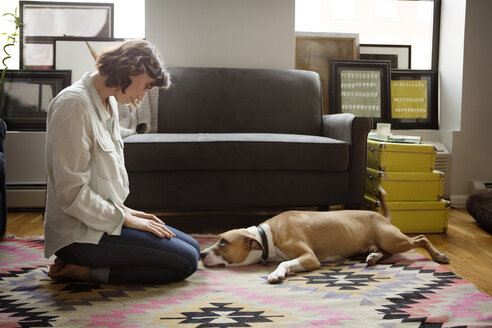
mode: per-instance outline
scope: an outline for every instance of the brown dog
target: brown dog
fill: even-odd
[[[384,202],[384,190],[379,197],[381,202],[384,216],[374,211],[353,210],[331,211],[326,212],[304,211],[287,211],[271,218],[259,225],[243,229],[234,229],[221,234],[217,243],[201,252],[202,263],[206,266],[238,266],[247,265],[259,262],[280,262],[276,270],[269,275],[267,279],[269,283],[276,283],[284,279],[288,275],[296,272],[313,270],[320,267],[320,262],[343,259],[362,254],[368,254],[365,262],[369,265],[374,265],[384,256],[408,251],[416,247],[423,247],[428,251],[434,261],[444,263],[449,263],[449,257],[437,250],[424,235],[411,238],[403,234],[398,228],[391,224],[389,213]]]

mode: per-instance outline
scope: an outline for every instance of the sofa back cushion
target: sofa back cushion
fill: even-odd
[[[318,135],[322,135],[322,105],[321,84],[319,76],[316,72],[297,70],[262,69],[171,67],[169,71],[171,75],[172,87],[167,90],[161,90],[159,96],[158,123],[158,132],[163,133],[280,133]]]

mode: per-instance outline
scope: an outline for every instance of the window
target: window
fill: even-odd
[[[21,24],[20,33],[20,65],[21,69],[49,70],[54,68],[55,56],[54,45],[57,38],[70,37],[112,39],[114,34],[113,3],[86,3],[74,2],[70,3],[35,1],[20,1],[20,20]]]
[[[50,2],[73,3],[73,2],[82,3],[108,3],[113,4],[113,13],[114,25],[113,38],[136,39],[141,39],[145,38],[145,0],[96,0],[86,1],[64,0],[50,0]],[[6,12],[14,12],[17,7],[18,15],[20,14],[20,0],[1,0],[2,14]],[[20,66],[19,47],[19,41],[16,49],[10,48],[12,58],[7,61],[7,66],[11,69],[18,69]],[[0,17],[0,31],[10,31],[10,23],[8,17]],[[3,48],[4,41],[2,38],[0,44]],[[44,2],[35,0],[30,3]],[[69,34],[68,32],[63,34]]]
[[[411,69],[424,70],[437,69],[439,30],[440,0],[423,0],[419,1],[407,0],[296,0],[296,7],[295,28],[297,32],[317,32],[358,34],[360,44],[401,45],[411,45]]]
[[[419,128],[438,129],[437,76],[439,50],[440,0],[296,0],[295,28],[296,32],[296,68],[315,70],[321,75],[324,91],[335,80],[341,84],[342,76],[334,75],[328,62],[323,65],[314,65],[314,60],[310,58],[311,67],[307,68],[298,66],[299,59],[306,53],[329,62],[345,59],[351,59],[340,56],[333,56],[333,49],[342,49],[342,42],[348,37],[356,40],[357,48],[355,62],[365,60],[365,65],[373,61],[375,67],[366,67],[365,69],[377,69],[377,61],[389,63],[390,69],[391,88],[377,99],[391,99],[391,107],[386,108],[379,103],[382,112],[373,117],[376,121],[394,124],[395,127],[403,129],[414,129]],[[321,53],[310,48],[299,53],[301,38],[307,33],[315,34],[322,39],[328,38],[339,45],[331,48],[331,53]],[[351,111],[343,107],[343,95],[340,87],[339,89],[326,91],[329,96],[324,98],[324,112],[334,113]],[[346,65],[357,65],[349,60]],[[414,92],[420,92],[417,98]],[[393,91],[397,97],[393,99]],[[340,40],[334,41],[333,37]]]

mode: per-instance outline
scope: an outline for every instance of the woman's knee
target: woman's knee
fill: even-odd
[[[182,273],[181,271],[183,277],[182,280],[185,279],[195,273],[198,267],[199,255],[199,251],[197,251],[194,247],[190,245],[191,247],[188,248],[186,253],[182,254],[182,261],[187,264],[182,267],[183,268]]]
[[[129,267],[118,267],[110,269],[109,282],[118,284],[125,283],[146,283],[157,284],[182,281],[194,274],[198,267],[198,258],[196,250],[190,245],[184,249],[180,249],[179,253],[167,253],[155,252],[152,261]]]
[[[189,270],[182,272],[181,273],[181,279],[179,280],[184,280],[191,276],[196,272],[197,268],[197,266],[195,266],[191,265]]]
[[[194,248],[191,250],[190,251],[190,255],[189,253],[188,258],[191,264],[192,270],[194,272],[196,271],[198,267],[198,263],[200,258],[200,252]]]
[[[189,235],[175,228],[168,226],[168,228],[176,234],[176,237],[174,238],[177,238],[181,240],[194,247],[198,252],[199,254],[200,250],[200,246],[197,240],[192,237]]]

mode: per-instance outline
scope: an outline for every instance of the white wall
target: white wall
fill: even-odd
[[[465,22],[466,0],[443,0],[441,7],[440,55],[439,60],[440,86],[440,130],[459,131],[461,128],[461,110],[462,96],[461,94],[462,84]],[[448,144],[449,148],[452,146]]]
[[[146,0],[146,38],[160,49],[167,66],[239,67],[244,68],[294,68],[295,62],[295,5],[294,0],[175,0]]]
[[[490,42],[490,31],[492,31],[492,21],[489,16],[492,11],[492,0],[466,0],[463,66],[463,75],[461,123],[461,130],[453,133],[453,160],[451,194],[451,201],[455,206],[464,205],[466,198],[471,192],[471,180],[483,180],[492,181],[492,90],[490,81],[492,76],[492,42]]]

